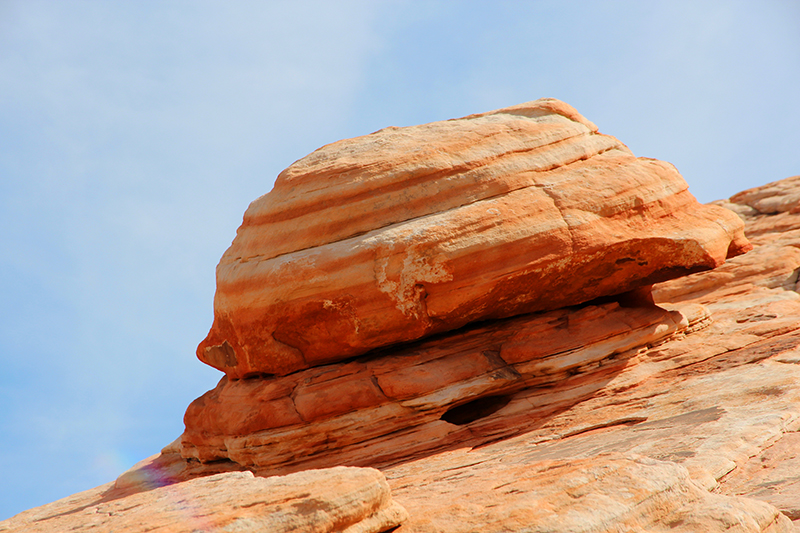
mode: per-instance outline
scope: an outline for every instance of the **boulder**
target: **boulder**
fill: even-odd
[[[467,425],[476,434],[501,425],[517,425],[518,434],[481,444],[461,446],[383,467],[396,499],[414,512],[397,533],[525,530],[536,531],[795,531],[800,530],[798,460],[800,428],[800,296],[797,281],[800,264],[800,212],[794,207],[767,214],[758,212],[744,216],[747,235],[756,248],[750,253],[731,259],[721,269],[699,273],[654,286],[653,297],[663,309],[706,310],[692,327],[626,359],[624,368],[600,379],[600,374],[577,372],[552,386],[519,391],[501,410]],[[788,180],[769,185],[778,195],[797,195],[800,185]],[[595,389],[583,399],[575,392],[590,389]],[[790,202],[778,197],[771,202],[782,206]],[[739,213],[742,205],[726,201]]]
[[[800,270],[800,213],[786,209],[772,214],[743,215],[754,251],[731,259],[722,267],[656,285],[651,293],[657,306],[648,303],[646,289],[608,300],[481,323],[399,347],[373,351],[367,357],[305,370],[289,376],[239,380],[223,379],[218,387],[190,406],[180,449],[184,456],[218,465],[223,457],[263,475],[334,464],[375,465],[384,472],[397,502],[412,511],[397,533],[519,530],[578,531],[714,531],[791,532],[797,515],[796,437],[800,428],[800,306],[797,275]],[[282,408],[294,412],[300,421],[277,417]],[[776,186],[789,196],[797,189],[781,183]]]
[[[235,379],[261,375],[282,375],[363,355],[370,350],[456,329],[472,322],[562,308],[715,267],[749,249],[740,220],[727,209],[698,205],[672,164],[636,157],[618,139],[599,133],[595,126],[566,104],[549,98],[449,121],[404,128],[387,128],[372,134],[327,145],[291,165],[277,177],[273,191],[250,204],[235,239],[218,266],[213,326],[197,351],[198,358]]]

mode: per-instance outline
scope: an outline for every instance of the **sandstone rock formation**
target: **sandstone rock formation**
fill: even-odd
[[[700,206],[688,192],[686,184],[671,164],[636,157],[617,139],[603,134],[571,107],[554,99],[541,100],[459,119],[406,128],[388,128],[366,136],[332,143],[293,164],[278,176],[273,191],[250,204],[236,238],[218,265],[213,327],[198,349],[198,358],[235,378],[272,374],[282,375],[360,355],[370,350],[458,328],[470,322],[566,307],[723,264],[724,260],[749,249],[740,220],[716,206]]]
[[[800,268],[800,210],[793,207],[774,214],[755,212],[745,216],[746,232],[756,249],[711,272],[699,273],[656,286],[654,296],[663,308],[705,310],[706,319],[661,343],[625,359],[622,369],[609,375],[577,373],[551,386],[516,393],[504,408],[467,426],[481,433],[481,426],[515,424],[521,411],[530,417],[515,436],[480,445],[459,447],[382,468],[399,503],[414,511],[398,532],[438,532],[530,530],[537,531],[800,531],[800,479],[797,464],[800,423],[800,296],[797,285]],[[764,187],[779,191],[770,203],[787,205],[786,197],[800,192],[791,179]],[[596,388],[585,400],[574,392],[593,383]]]
[[[528,408],[517,414],[515,423],[477,420],[507,404],[513,394],[525,389],[557,386],[573,375],[594,376],[586,390],[572,390],[567,400],[571,402],[590,396],[604,379],[619,371],[636,350],[680,334],[708,318],[703,309],[691,305],[682,312],[664,310],[655,306],[623,307],[616,302],[528,315],[483,325],[384,353],[375,353],[369,359],[328,365],[277,378],[238,380],[223,378],[217,387],[191,404],[185,416],[186,430],[182,438],[183,456],[206,462],[227,459],[267,474],[291,472],[303,468],[342,464],[375,466],[456,443],[484,441],[518,431],[520,423],[538,419],[537,410]]]
[[[152,488],[148,491],[121,493],[111,483],[20,514],[0,524],[0,531],[38,532],[95,531],[120,533],[150,531],[174,533],[209,531],[294,533],[299,531],[320,532],[373,533],[385,531],[398,525],[406,516],[405,510],[392,501],[388,486],[382,474],[372,469],[338,467],[325,470],[312,470],[281,477],[259,478],[248,472],[234,472],[218,474]]]
[[[800,531],[800,284],[800,177],[745,191],[713,206],[698,206],[670,165],[636,158],[563,103],[545,100],[484,114],[415,128],[391,129],[323,148],[284,171],[273,192],[252,204],[234,242],[219,267],[214,326],[197,355],[226,372],[219,385],[188,406],[182,437],[111,483],[0,522],[0,531],[132,530],[140,523],[155,531],[394,531],[398,533],[695,531],[782,532]]]

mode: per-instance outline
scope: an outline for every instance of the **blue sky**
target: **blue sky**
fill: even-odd
[[[197,361],[193,352],[211,325],[215,265],[233,238],[248,203],[271,189],[275,176],[289,164],[326,143],[380,129],[458,117],[547,96],[561,98],[640,155],[675,163],[700,201],[708,202],[751,187],[800,173],[800,3],[795,0],[724,1],[469,1],[345,2],[72,1],[0,0],[0,336],[0,519],[105,482],[179,436],[187,403],[215,385],[221,374]]]

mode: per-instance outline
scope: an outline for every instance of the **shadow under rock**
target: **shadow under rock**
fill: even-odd
[[[312,369],[301,375],[280,377],[296,382],[290,397],[296,405],[300,387],[318,385],[321,379],[329,387],[319,402],[349,401],[347,386],[338,387],[336,379],[347,385],[355,378],[375,385],[384,402],[368,409],[356,409],[293,426],[220,435],[215,442],[235,443],[239,447],[228,452],[232,460],[185,460],[180,454],[187,441],[187,433],[157,456],[147,459],[127,472],[102,497],[103,502],[198,477],[230,471],[250,470],[258,476],[284,475],[303,470],[341,466],[387,468],[454,449],[478,447],[530,433],[536,443],[565,437],[573,429],[551,426],[554,417],[593,397],[627,367],[631,358],[655,339],[653,329],[675,320],[675,315],[652,304],[648,289],[556,311],[482,322],[402,346],[377,350],[349,362]],[[259,382],[273,383],[273,379],[229,381],[223,379],[217,389],[204,395],[216,401],[220,387],[244,387],[232,397],[251,398],[250,410],[269,409],[275,403],[263,402]],[[235,410],[220,400],[215,412],[203,414],[204,418],[228,423]],[[462,372],[465,364],[478,360],[486,367],[464,379],[440,374]],[[420,394],[407,390],[428,388],[427,380],[441,379],[445,385]],[[645,419],[627,417],[607,424],[635,424]],[[527,352],[513,361],[514,350]],[[327,372],[334,378],[320,378]]]

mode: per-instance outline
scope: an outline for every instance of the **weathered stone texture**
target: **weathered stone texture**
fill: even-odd
[[[234,379],[268,373],[281,375],[363,354],[372,349],[455,329],[473,321],[565,307],[720,265],[726,259],[749,249],[740,220],[725,209],[697,204],[678,172],[666,162],[634,157],[617,139],[598,133],[597,128],[569,106],[556,100],[545,99],[509,108],[453,120],[405,128],[388,128],[372,134],[327,145],[290,166],[277,178],[273,191],[250,204],[235,240],[218,265],[213,327],[197,351],[198,357]]]
[[[254,533],[333,532],[352,533],[378,533],[395,527],[407,517],[405,510],[392,500],[388,486],[382,474],[372,469],[338,467],[325,470],[311,470],[281,477],[259,478],[248,472],[234,472],[218,474],[133,492],[118,491],[111,483],[20,514],[0,523],[0,532],[18,533],[93,532],[138,533],[142,531],[172,533],[194,533],[200,531]]]
[[[325,147],[292,165],[279,177],[274,191],[251,204],[236,239],[219,266],[214,326],[198,350],[200,358],[226,372],[219,385],[188,406],[182,438],[111,483],[0,522],[0,532],[107,531],[223,531],[470,532],[791,532],[800,520],[800,284],[800,179],[796,177],[746,191],[713,206],[698,206],[671,165],[636,157],[562,102],[542,100],[503,110],[411,128],[392,128]]]

